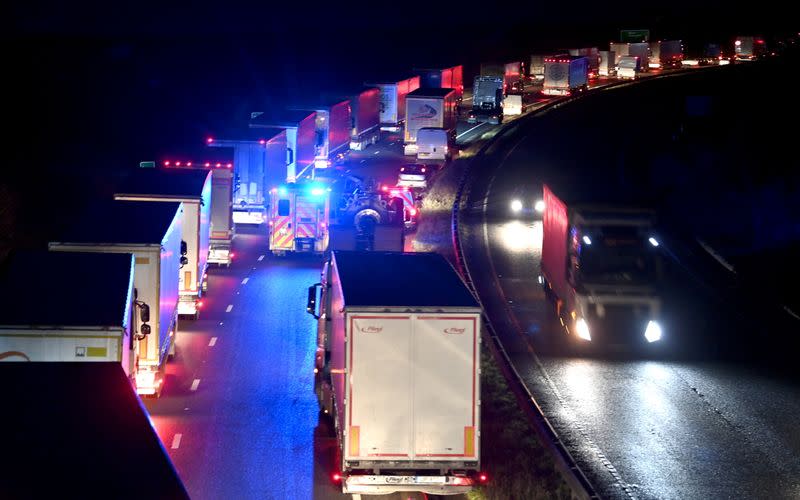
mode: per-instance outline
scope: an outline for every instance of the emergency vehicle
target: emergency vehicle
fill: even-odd
[[[415,195],[412,188],[405,186],[387,186],[385,185],[381,188],[384,193],[392,198],[400,198],[403,202],[403,216],[405,228],[416,228],[418,211],[416,207]]]
[[[330,223],[330,192],[328,188],[315,183],[292,183],[273,188],[270,192],[269,221],[269,249],[275,255],[298,252],[324,253],[327,249],[329,238],[328,230]]]

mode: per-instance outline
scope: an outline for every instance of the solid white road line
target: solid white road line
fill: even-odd
[[[457,139],[465,135],[479,127],[480,127],[487,124],[489,122],[483,122],[469,129],[462,133],[457,135],[456,138]]]
[[[171,447],[173,449],[178,449],[182,438],[182,434],[178,433],[177,432],[174,436]]]
[[[241,283],[243,284],[247,284],[248,280],[249,282],[249,277],[245,277],[242,281]]]
[[[208,346],[215,346],[215,345],[217,341],[218,337],[212,337],[209,342]]]
[[[191,391],[196,391],[199,385],[200,381],[200,379],[194,379],[190,388]]]
[[[260,255],[257,260],[259,261],[259,262],[263,260],[265,256],[264,255]]]
[[[231,312],[232,308],[233,310],[233,305],[231,304],[229,305],[228,305],[225,311],[226,313]]]

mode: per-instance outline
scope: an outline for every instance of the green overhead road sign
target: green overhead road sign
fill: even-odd
[[[643,29],[638,30],[621,30],[620,35],[620,41],[626,43],[633,43],[648,42],[650,34],[649,30]]]
[[[142,168],[155,168],[155,166],[156,166],[154,161],[143,161],[139,163],[139,167]]]

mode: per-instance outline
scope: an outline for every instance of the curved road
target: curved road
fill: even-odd
[[[636,174],[625,170],[624,148],[641,152],[631,143],[637,128],[653,125],[651,132],[661,133],[672,124],[668,111],[675,102],[661,103],[667,83],[653,83],[605,92],[520,121],[473,162],[467,191],[463,200],[460,233],[465,261],[491,320],[517,371],[570,452],[603,498],[800,498],[800,388],[793,378],[771,374],[748,361],[746,340],[745,355],[729,361],[725,328],[714,328],[715,321],[727,326],[723,318],[741,319],[709,281],[717,271],[678,239],[665,236],[664,247],[675,255],[667,270],[666,299],[673,304],[671,333],[659,352],[583,352],[566,339],[538,282],[542,222],[530,218],[514,220],[507,209],[511,199],[519,197],[531,204],[543,179],[580,175],[588,188],[600,189],[609,178],[627,181]],[[756,323],[751,335],[767,335],[768,325]],[[641,109],[654,109],[665,114],[641,116]],[[628,123],[612,115],[628,112]],[[760,341],[749,340],[754,353]]]

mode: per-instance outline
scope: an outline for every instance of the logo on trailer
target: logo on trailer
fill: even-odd
[[[437,114],[437,110],[430,105],[424,104],[426,105],[422,105],[418,108],[412,118],[418,119],[420,118],[425,119],[429,119],[434,118]]]
[[[449,327],[449,328],[444,329],[444,333],[447,334],[464,334],[466,330],[466,328]]]
[[[383,327],[380,327],[372,325],[370,325],[366,326],[360,327],[360,331],[363,333],[380,333],[383,329]]]

